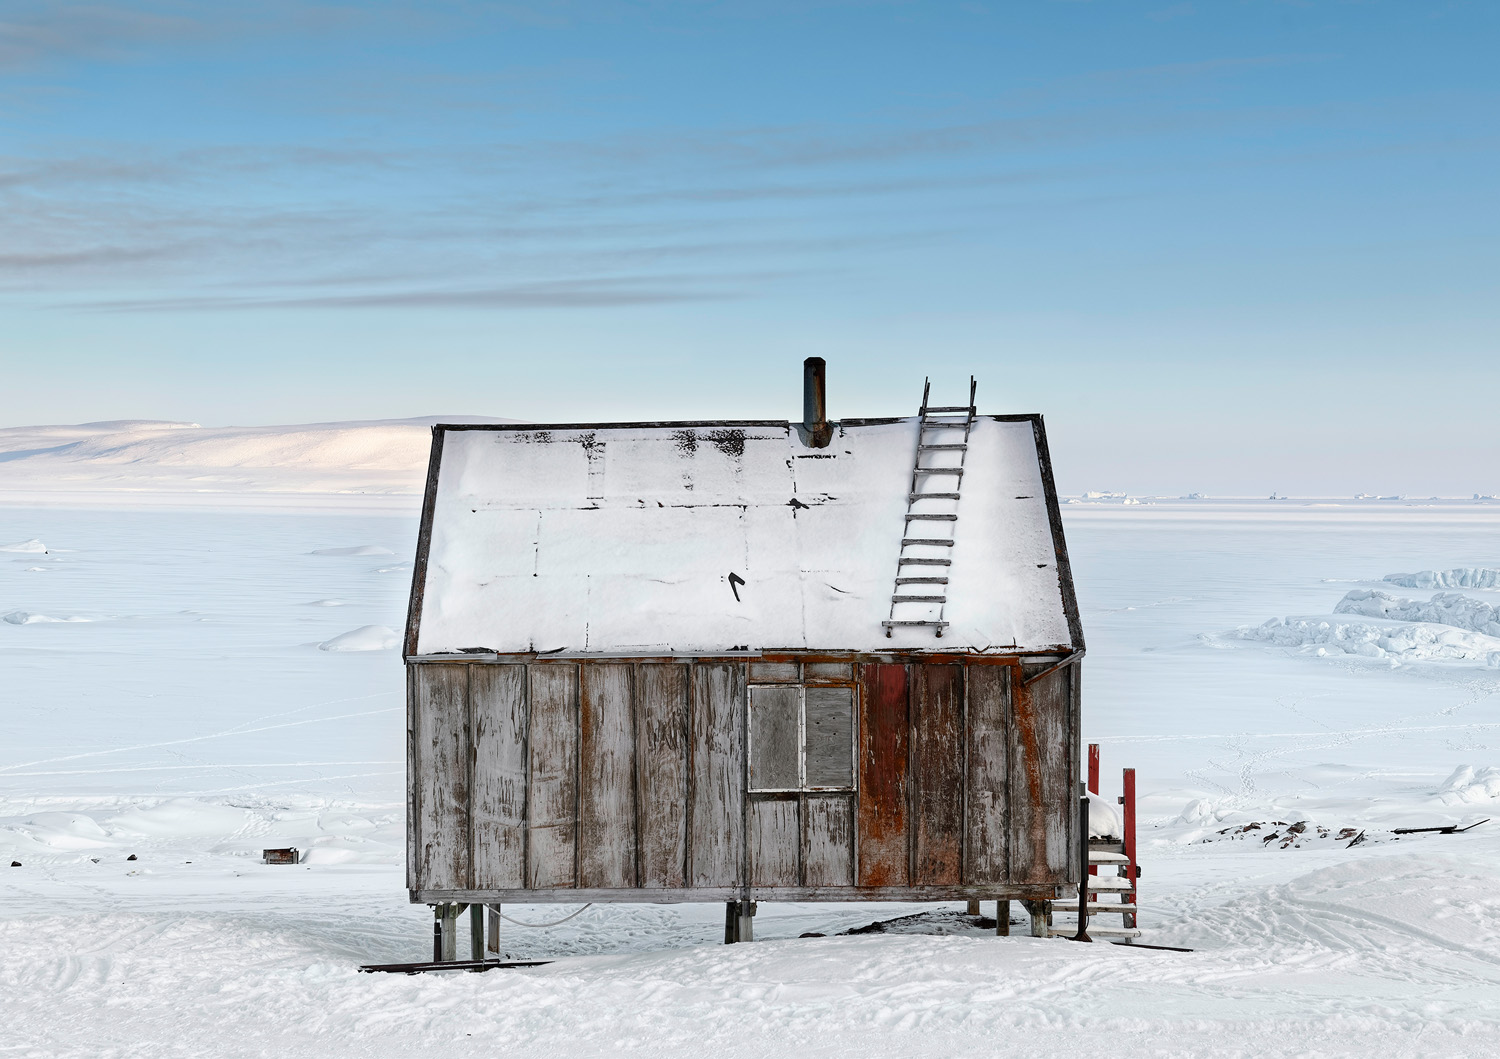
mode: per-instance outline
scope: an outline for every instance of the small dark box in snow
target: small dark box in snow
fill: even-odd
[[[283,848],[279,849],[267,849],[263,850],[264,863],[271,865],[282,864],[297,865],[300,860],[299,850],[295,848]]]

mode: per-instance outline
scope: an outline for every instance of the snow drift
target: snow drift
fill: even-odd
[[[1470,765],[1464,765],[1457,768],[1437,791],[1437,797],[1446,805],[1474,804],[1500,801],[1500,768],[1488,767],[1477,769]]]
[[[367,625],[336,636],[317,645],[320,650],[332,652],[354,652],[390,650],[396,648],[400,641],[399,635],[389,627],[378,625]]]

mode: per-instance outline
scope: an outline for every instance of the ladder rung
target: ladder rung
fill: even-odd
[[[925,467],[918,466],[913,469],[917,474],[937,474],[962,476],[965,471],[961,468],[947,468]]]
[[[909,493],[909,501],[914,501],[930,499],[937,499],[960,500],[960,494],[955,492],[951,493],[941,492],[926,492],[922,493]]]
[[[929,538],[904,538],[902,542],[902,547],[913,546],[929,546],[952,547],[955,542],[951,539]]]
[[[918,596],[902,596],[898,595],[892,597],[892,603],[921,603],[946,602],[945,596],[938,595]]]
[[[940,521],[957,521],[958,516],[955,514],[938,514],[916,513],[909,513],[905,516],[908,521],[915,520]]]
[[[923,444],[919,445],[919,451],[939,450],[952,451],[965,451],[968,447],[966,443],[956,443],[954,444]]]
[[[972,414],[977,410],[972,406],[943,406],[941,407],[929,407],[923,410],[924,414],[943,413],[968,413]]]
[[[922,620],[886,620],[881,623],[884,627],[909,626],[934,627],[945,628],[951,624],[946,621]]]
[[[1130,859],[1126,855],[1109,851],[1097,850],[1090,850],[1089,861],[1090,865],[1130,864]]]
[[[945,577],[899,577],[895,580],[897,585],[914,584],[940,584],[945,585],[949,583],[949,579]]]
[[[898,559],[898,565],[922,565],[951,566],[953,560],[944,558],[916,558],[902,557]]]

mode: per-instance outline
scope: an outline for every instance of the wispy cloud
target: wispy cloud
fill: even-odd
[[[745,277],[663,276],[627,276],[454,289],[408,289],[349,294],[272,297],[224,297],[204,296],[157,299],[125,299],[88,304],[82,307],[101,312],[205,311],[287,309],[467,308],[472,309],[539,309],[612,307],[723,300],[742,296]]]

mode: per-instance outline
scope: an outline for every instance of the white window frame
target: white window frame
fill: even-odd
[[[858,785],[858,754],[859,738],[858,689],[851,684],[833,683],[808,684],[787,682],[749,685],[747,694],[746,754],[748,791],[755,794],[846,793],[856,792]],[[797,724],[797,769],[798,787],[757,787],[749,768],[754,761],[754,736],[755,726],[751,715],[753,692],[759,688],[772,688],[785,689],[795,687],[798,693]],[[834,786],[809,786],[807,780],[807,714],[806,693],[809,688],[846,688],[850,694],[850,781],[848,785]]]

